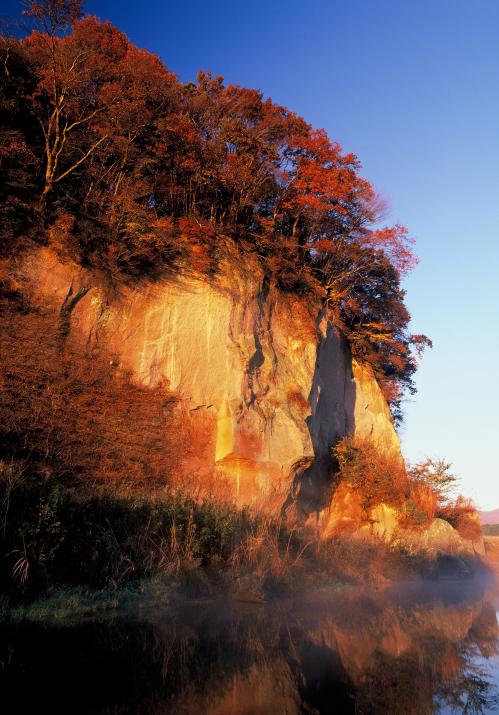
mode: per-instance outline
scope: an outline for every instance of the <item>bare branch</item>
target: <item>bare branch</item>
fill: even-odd
[[[3,60],[4,71],[7,77],[10,78],[10,73],[7,65],[8,63],[10,52],[10,47],[7,46],[5,57],[4,62]]]
[[[62,180],[62,179],[73,171],[88,158],[93,151],[106,139],[108,138],[108,135],[105,135],[92,145],[88,151],[74,164],[54,180],[54,184]]]

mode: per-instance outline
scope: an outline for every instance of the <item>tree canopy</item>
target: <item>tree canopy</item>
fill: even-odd
[[[225,84],[222,78],[200,70],[196,82],[182,83],[156,56],[133,45],[119,29],[82,12],[78,0],[30,0],[26,12],[37,25],[28,36],[0,38],[0,92],[0,233],[3,254],[32,241],[62,243],[76,260],[109,272],[116,279],[141,279],[179,265],[185,255],[201,270],[212,270],[226,241],[258,256],[269,277],[280,290],[319,294],[350,342],[354,356],[371,363],[395,414],[399,414],[402,389],[414,390],[415,355],[430,341],[424,336],[410,336],[401,277],[416,264],[412,241],[403,225],[382,226],[383,205],[370,182],[361,176],[357,158],[291,111],[263,97],[261,91]]]

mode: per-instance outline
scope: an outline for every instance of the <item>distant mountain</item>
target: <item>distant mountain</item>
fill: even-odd
[[[481,525],[499,524],[499,507],[498,509],[487,511],[480,511],[478,512],[480,520]]]

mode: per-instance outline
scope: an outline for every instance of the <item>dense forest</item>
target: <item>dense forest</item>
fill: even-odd
[[[5,259],[36,244],[48,245],[115,282],[158,280],[165,271],[180,271],[187,267],[213,276],[227,247],[257,256],[275,288],[320,298],[349,340],[354,356],[371,364],[397,418],[404,389],[414,391],[416,356],[430,341],[424,336],[411,334],[400,278],[416,264],[412,241],[404,225],[382,226],[384,207],[371,184],[361,176],[357,158],[288,109],[264,98],[261,91],[225,84],[223,78],[201,70],[195,82],[182,83],[156,56],[134,46],[120,30],[90,15],[84,16],[79,0],[29,0],[24,13],[31,32],[0,37],[0,259]],[[0,275],[4,294],[13,293],[7,279]]]

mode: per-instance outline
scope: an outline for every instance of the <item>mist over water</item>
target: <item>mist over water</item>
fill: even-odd
[[[477,579],[402,583],[382,592],[372,588],[353,588],[334,593],[313,593],[301,598],[280,598],[263,605],[196,600],[177,608],[152,602],[136,610],[112,617],[66,625],[3,624],[0,631],[0,675],[5,702],[12,703],[10,712],[149,714],[210,715],[372,713],[493,712],[497,703],[499,632],[496,610],[497,595],[490,582]]]

